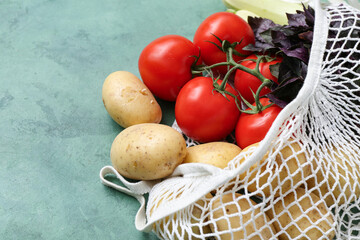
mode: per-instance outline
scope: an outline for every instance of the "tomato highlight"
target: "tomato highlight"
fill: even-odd
[[[270,102],[269,98],[262,98],[259,100],[262,106],[266,107],[265,109],[257,113],[253,114],[242,112],[237,123],[235,130],[235,138],[238,146],[243,149],[250,145],[261,141],[266,135],[272,124],[282,109],[278,106]],[[250,111],[250,108],[246,109]],[[255,106],[255,103],[252,105]],[[270,106],[268,105],[273,104]]]
[[[193,77],[191,69],[193,65],[197,65],[201,64],[200,53],[199,48],[186,38],[182,36],[174,35],[166,35],[155,40],[146,46],[141,53],[138,62],[139,72],[144,83],[154,95],[161,99],[168,101],[175,101],[178,94],[183,85]]]
[[[201,54],[203,62],[207,65],[211,65],[228,61],[226,54],[226,49],[222,49],[223,45],[223,40],[230,44],[238,42],[238,43],[234,49],[236,51],[232,56],[236,63],[252,52],[241,49],[244,47],[255,42],[254,34],[249,24],[240,17],[233,13],[227,12],[219,12],[211,15],[202,22],[195,33],[193,43],[201,49]],[[213,67],[212,71],[215,76],[221,75],[224,76],[229,68],[228,64],[221,66]]]
[[[183,132],[189,137],[194,140],[202,143],[207,142],[223,140],[225,138],[234,130],[240,114],[236,101],[234,97],[238,94],[227,82],[225,85],[224,92],[220,92],[214,88],[214,80],[210,77],[198,77],[189,81],[181,90],[175,104],[175,118],[178,125]],[[216,80],[217,85],[221,86],[222,80]],[[230,93],[231,95],[227,94],[226,92]]]

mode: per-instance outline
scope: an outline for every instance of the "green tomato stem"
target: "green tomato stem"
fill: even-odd
[[[255,94],[255,98],[254,96],[256,107],[258,112],[262,112],[260,111],[264,110],[262,104],[260,102],[260,94],[261,90],[265,87],[270,87],[272,85],[272,81],[270,79],[266,79],[266,77],[264,80],[257,90]]]
[[[270,87],[273,83],[272,79],[268,79],[263,76],[260,71],[260,64],[264,57],[259,55],[256,61],[256,65],[254,69],[248,68],[237,62],[233,58],[234,51],[235,51],[233,47],[229,47],[224,50],[226,54],[226,61],[207,66],[205,65],[195,66],[192,70],[192,74],[199,74],[205,71],[207,72],[211,72],[211,69],[216,67],[223,66],[228,66],[229,69],[224,77],[222,82],[220,86],[216,84],[217,79],[213,79],[214,85],[215,90],[222,93],[225,92],[225,88],[229,78],[234,71],[238,69],[254,76],[259,79],[262,83],[256,92],[254,96],[255,100],[255,107],[246,101],[244,101],[248,107],[252,108],[252,112],[256,113],[260,112],[265,109],[260,102],[260,94],[261,90],[265,87]],[[232,96],[234,97],[238,100],[236,96]]]

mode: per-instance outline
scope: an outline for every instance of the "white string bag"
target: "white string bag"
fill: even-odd
[[[171,176],[161,181],[142,181],[130,184],[111,167],[104,167],[99,174],[103,184],[133,196],[142,204],[135,218],[136,228],[141,231],[154,231],[160,239],[334,239],[360,239],[360,34],[360,11],[347,5],[334,5],[322,7],[318,0],[315,5],[315,24],[314,37],[306,80],[298,95],[278,116],[265,138],[257,145],[243,151],[230,162],[227,168],[221,169],[205,164],[181,164]],[[115,174],[125,186],[118,185],[104,178],[109,174]],[[343,26],[345,21],[353,21],[353,26]],[[356,47],[348,48],[349,41]],[[188,139],[188,145],[197,144]],[[148,200],[143,196],[149,192]],[[329,29],[333,34],[328,35]]]

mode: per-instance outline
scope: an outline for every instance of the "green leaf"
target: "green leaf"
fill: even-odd
[[[270,65],[270,71],[273,76],[278,79],[279,77],[279,73],[280,63],[275,63],[277,64]]]

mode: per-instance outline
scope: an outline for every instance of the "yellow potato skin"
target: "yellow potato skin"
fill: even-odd
[[[207,143],[201,144],[193,146],[187,148],[188,153],[183,163],[203,163],[212,165],[222,169],[226,167],[231,160],[241,152],[241,148],[234,144],[226,142],[211,142]]]
[[[285,230],[287,234],[280,234],[278,237],[279,240],[287,240],[294,239],[305,232],[305,236],[297,239],[302,240],[316,240],[326,236],[326,239],[333,239],[335,235],[335,229],[331,229],[334,222],[334,218],[324,201],[314,194],[312,193],[306,193],[306,189],[299,188],[282,198],[282,200],[275,203],[270,210],[266,212],[270,219],[277,217],[279,221],[274,221],[273,224],[277,232]],[[302,213],[307,211],[306,216]],[[307,194],[311,194],[308,196],[303,196]],[[329,214],[325,218],[325,214]]]
[[[354,197],[360,195],[360,169],[358,165],[349,158],[346,154],[342,154],[338,148],[334,148],[328,151],[331,151],[333,156],[334,162],[330,162],[324,158],[320,159],[315,155],[317,159],[313,164],[314,177],[309,178],[307,181],[308,186],[314,194],[324,199],[328,207],[335,205],[333,204],[339,205],[356,200]],[[348,178],[346,177],[348,172]]]
[[[240,175],[240,179],[245,179],[250,173],[247,187],[250,192],[254,192],[261,188],[261,192],[267,197],[269,197],[273,195],[278,196],[282,193],[283,194],[293,188],[293,186],[303,180],[303,177],[305,178],[310,175],[311,171],[311,164],[303,165],[308,161],[304,153],[300,152],[301,146],[297,143],[291,143],[291,147],[286,145],[275,158],[275,162],[279,167],[283,162],[282,158],[285,159],[286,167],[270,169],[269,170],[267,164],[262,164],[268,160],[268,153],[258,162],[251,166],[249,170]],[[256,143],[249,146],[241,151],[247,152],[250,148],[259,146],[259,143]],[[279,181],[282,182],[281,191],[274,192],[274,190],[278,185]],[[293,153],[293,148],[298,160],[289,157],[294,154]],[[279,175],[276,177],[271,181],[269,179],[271,175]],[[294,173],[300,168],[302,168],[303,175],[299,170],[295,175]],[[246,160],[244,158],[240,159],[240,164]],[[285,180],[290,174],[294,174],[292,177]],[[271,188],[270,186],[262,187],[264,186],[270,182]],[[262,167],[258,168],[259,164]],[[259,169],[256,171],[253,169]]]
[[[162,111],[160,106],[150,91],[142,81],[138,77],[131,73],[126,71],[117,71],[110,74],[104,81],[102,89],[102,99],[105,107],[111,118],[121,126],[125,128],[140,123],[160,123],[162,116]]]
[[[170,175],[178,165],[182,163],[187,153],[186,144],[185,140],[181,134],[169,126],[161,124],[149,123],[144,123],[131,126],[120,132],[113,142],[111,147],[110,158],[115,169],[122,175],[129,178],[137,180],[153,180],[163,178]]]
[[[274,239],[272,234],[276,232],[274,228],[270,223],[269,227],[264,227],[269,220],[268,216],[261,214],[260,208],[256,208],[252,211],[246,211],[252,208],[251,207],[257,204],[249,198],[243,198],[237,199],[242,195],[237,193],[229,193],[224,195],[220,198],[219,196],[213,201],[211,209],[214,211],[210,216],[212,221],[215,221],[216,227],[211,223],[210,227],[214,233],[216,229],[219,232],[228,230],[232,230],[234,237],[233,239],[263,240],[270,239]],[[224,233],[220,234],[221,240],[228,240],[232,239],[230,233]],[[244,229],[238,230],[234,230],[246,224],[246,237]],[[231,217],[227,217],[229,221],[222,217],[231,215],[238,213],[238,214]],[[249,238],[249,235],[253,233],[259,233],[255,235]],[[255,228],[253,223],[248,222],[255,221]],[[243,217],[241,222],[240,214]],[[230,222],[230,228],[228,227]],[[258,230],[261,228],[261,231]]]

